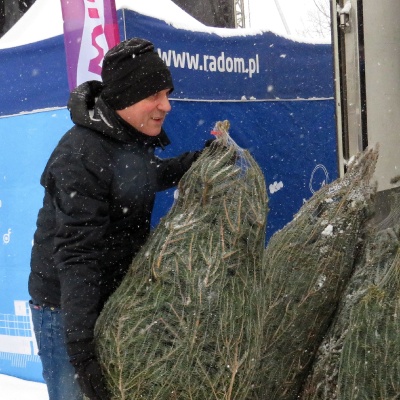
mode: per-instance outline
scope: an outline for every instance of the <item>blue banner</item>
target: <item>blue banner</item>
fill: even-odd
[[[214,33],[196,32],[173,28],[162,21],[141,15],[133,11],[126,10],[124,14],[125,25],[119,24],[126,29],[120,33],[122,37],[144,37],[150,39],[155,45],[160,55],[171,69],[176,87],[172,97],[182,99],[225,100],[266,100],[332,98],[334,89],[333,84],[333,53],[330,45],[301,43],[284,38],[270,32],[254,35],[228,36],[223,29],[217,30],[226,36],[220,36]]]
[[[0,92],[0,117],[53,107],[65,107],[69,96],[69,92],[66,68],[66,58],[62,36],[57,36],[43,41],[11,48],[0,50],[0,81],[2,85]],[[0,123],[0,133],[2,128]]]
[[[162,21],[127,10],[117,12],[121,38],[137,36],[151,40],[162,58],[169,64],[174,80],[175,89],[171,98],[172,109],[164,125],[172,143],[160,156],[167,157],[202,147],[216,121],[227,119],[231,122],[231,136],[240,146],[249,150],[259,164],[265,176],[270,208],[267,227],[267,239],[291,220],[304,202],[325,183],[335,180],[338,172],[332,56],[331,45],[299,43],[268,32],[255,35],[232,35],[223,30],[224,37],[215,33],[197,32],[175,28]],[[0,95],[0,153],[0,312],[0,372],[26,379],[42,381],[40,361],[38,357],[27,302],[29,298],[27,290],[31,246],[37,213],[42,203],[43,189],[39,183],[40,176],[50,154],[59,139],[72,126],[66,106],[69,94],[63,36],[58,36],[39,42],[0,51],[0,80],[4,83]],[[173,202],[173,190],[158,194],[152,222],[154,227]]]

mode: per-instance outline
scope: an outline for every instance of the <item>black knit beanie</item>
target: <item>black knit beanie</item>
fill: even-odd
[[[101,95],[104,101],[114,110],[121,110],[150,96],[160,91],[167,89],[173,90],[172,76],[167,66],[154,50],[154,45],[150,42],[144,39],[138,38],[133,38],[121,42],[107,52],[104,58],[101,75],[104,86]]]

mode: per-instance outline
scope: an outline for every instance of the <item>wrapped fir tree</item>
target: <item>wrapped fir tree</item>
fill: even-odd
[[[400,246],[400,193],[390,195],[390,212],[384,220],[376,225],[372,219],[366,232],[364,244],[356,261],[354,272],[341,299],[337,314],[318,351],[313,367],[302,394],[302,400],[324,400],[370,398],[394,398],[382,396],[383,391],[376,395],[372,393],[361,395],[364,389],[357,389],[353,388],[351,397],[343,397],[339,393],[338,379],[346,384],[346,392],[350,395],[349,385],[351,381],[356,385],[360,384],[360,377],[353,379],[361,365],[361,375],[368,371],[360,364],[352,370],[349,365],[347,357],[341,359],[345,342],[350,343],[352,335],[357,335],[356,330],[361,329],[362,324],[356,323],[359,327],[355,328],[355,319],[360,309],[365,312],[366,300],[369,294],[371,301],[376,293],[382,293],[376,290],[381,284],[383,277],[387,275],[392,265]],[[377,387],[386,385],[385,380],[395,378],[385,372],[380,376]],[[363,375],[363,379],[373,382],[377,380],[371,366],[371,376]],[[381,318],[384,319],[384,310],[377,300],[376,308],[383,310]],[[379,349],[379,354],[371,355],[377,360],[384,355]],[[387,364],[381,360],[375,368],[382,368],[382,363]],[[374,327],[363,327],[368,330]],[[398,388],[400,383],[397,378]]]
[[[347,400],[370,399],[400,399],[400,339],[400,250],[399,250],[389,270],[377,285],[371,285],[361,300],[352,310],[349,325],[349,331],[345,338],[339,366],[338,385],[338,398]]]
[[[252,398],[257,399],[291,400],[297,399],[318,348],[329,326],[344,288],[351,274],[359,235],[368,214],[375,189],[370,183],[377,159],[377,150],[370,149],[355,158],[344,176],[321,188],[300,210],[290,223],[273,235],[265,251],[263,264],[265,294],[268,310],[264,317],[264,339],[258,384]]]
[[[177,399],[181,400],[230,399],[247,399],[257,372],[262,336],[263,303],[261,299],[261,260],[264,248],[267,207],[267,198],[263,174],[250,154],[236,145],[227,132],[227,121],[217,124],[218,137],[203,153],[181,180],[178,187],[179,195],[167,216],[161,221],[146,244],[136,257],[120,286],[105,305],[96,325],[97,352],[113,399]]]

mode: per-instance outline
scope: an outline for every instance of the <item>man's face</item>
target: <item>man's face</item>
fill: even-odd
[[[116,110],[117,114],[121,116],[126,122],[142,133],[149,136],[157,136],[160,132],[165,118],[167,114],[171,109],[171,106],[168,97],[171,90],[167,89],[161,91],[122,110]]]

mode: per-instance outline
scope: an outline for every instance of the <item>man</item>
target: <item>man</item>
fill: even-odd
[[[169,140],[162,128],[165,117],[171,108],[168,96],[174,88],[170,72],[149,41],[135,38],[120,43],[106,54],[103,63],[102,82],[92,81],[80,85],[71,95],[68,105],[74,125],[62,138],[51,155],[41,178],[45,190],[43,206],[39,212],[32,253],[29,283],[32,317],[50,400],[82,400],[82,392],[90,399],[109,399],[95,352],[93,340],[95,323],[105,301],[118,286],[134,256],[147,239],[150,231],[150,221],[156,192],[175,186],[201,152],[188,152],[176,158],[162,160],[154,155],[155,147],[169,145]]]

